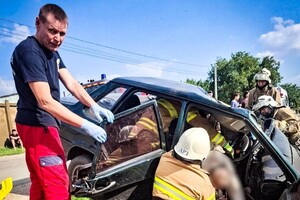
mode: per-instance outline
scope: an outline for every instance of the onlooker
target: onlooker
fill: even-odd
[[[213,93],[210,89],[210,91],[208,91],[208,95],[212,97],[213,97]]]
[[[231,102],[231,107],[233,108],[237,107],[241,107],[240,102],[239,104],[240,94],[237,92],[236,91],[233,95],[233,98]]]
[[[245,91],[243,94],[243,97],[240,102],[242,108],[247,108],[248,106],[249,91]]]
[[[263,68],[261,72],[257,73],[254,77],[254,78],[256,82],[256,87],[250,90],[249,95],[248,104],[247,108],[252,109],[255,104],[257,103],[258,99],[260,96],[265,95],[272,96],[279,104],[280,106],[281,100],[280,94],[279,92],[271,83],[271,78],[270,80],[271,73],[268,69],[264,68]]]
[[[257,111],[266,119],[272,118],[276,120],[276,127],[280,129],[289,139],[289,142],[294,145],[300,150],[300,121],[299,119],[293,110],[287,107],[283,106],[279,106],[278,102],[277,102],[270,96],[264,95],[260,97],[259,96],[258,102],[255,106],[254,104],[253,110]]]
[[[206,158],[210,151],[210,141],[206,130],[202,128],[190,128],[183,133],[173,150],[162,155],[156,171],[153,189],[153,198],[156,199],[203,199],[201,200],[215,199],[215,190],[209,179],[207,171],[202,169],[202,163]]]
[[[16,149],[16,145],[18,147],[21,147],[23,150],[23,144],[16,130],[17,129],[13,129],[10,135],[9,134],[10,141],[12,145],[13,148]]]
[[[82,129],[82,132],[92,137],[99,142],[105,142],[107,136],[105,130],[99,126],[80,117],[69,110],[60,103],[60,97],[59,78],[71,94],[91,110],[97,120],[102,121],[100,114],[106,117],[108,122],[112,122],[114,118],[113,114],[109,111],[99,106],[88,94],[78,82],[72,76],[67,69],[57,51],[63,41],[67,31],[68,25],[68,19],[64,10],[55,4],[45,4],[40,10],[35,22],[36,32],[35,36],[30,36],[19,44],[15,49],[11,59],[11,63],[15,84],[19,97],[17,108],[16,123],[18,132],[26,150],[26,161],[30,174],[31,181],[30,196],[30,200],[51,199],[70,199],[69,188],[69,181],[64,152],[59,135],[60,120],[61,121]]]

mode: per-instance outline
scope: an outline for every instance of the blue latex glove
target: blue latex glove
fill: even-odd
[[[107,137],[106,131],[102,128],[101,127],[94,124],[94,123],[87,121],[89,120],[84,120],[80,128],[85,131],[85,133],[101,143],[104,143],[106,141]]]
[[[114,118],[114,116],[112,112],[111,111],[101,107],[96,103],[97,104],[93,104],[90,108],[91,111],[96,118],[100,122],[104,121],[103,120],[101,116],[99,115],[101,115],[105,116],[108,122],[111,123],[113,122]]]

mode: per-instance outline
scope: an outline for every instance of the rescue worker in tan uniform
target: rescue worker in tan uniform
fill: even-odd
[[[292,145],[295,145],[300,151],[300,123],[299,119],[295,113],[294,112],[294,111],[287,107],[283,106],[279,106],[278,102],[277,102],[270,96],[264,95],[258,98],[258,102],[255,106],[254,104],[253,110],[258,111],[264,118],[269,119],[267,118],[272,118],[276,120],[276,127],[277,127],[288,137],[289,141]]]
[[[249,94],[248,103],[248,109],[252,109],[253,107],[257,102],[259,97],[263,95],[265,95],[272,96],[279,105],[281,104],[281,100],[280,93],[271,83],[270,76],[271,75],[270,71],[265,68],[263,68],[261,72],[257,73],[254,77],[254,78],[256,82],[256,87],[250,90]]]
[[[213,120],[211,116],[210,119],[203,117],[200,114],[197,110],[193,110],[188,112],[187,119],[187,123],[194,127],[201,127],[205,129],[208,133],[210,138],[211,143],[214,145],[219,145],[233,157],[234,155],[234,150],[226,140],[220,131],[216,130],[215,125],[214,127],[215,120]],[[175,101],[171,101],[164,99],[159,99],[158,101],[159,109],[162,119],[164,132],[168,134],[168,128],[170,124],[173,119],[178,118],[178,114],[180,110],[180,104],[179,104]]]
[[[215,200],[215,190],[209,179],[207,171],[201,168],[202,163],[208,155],[210,151],[210,141],[206,130],[202,128],[190,128],[183,133],[173,150],[162,155],[155,174],[155,178],[153,188],[153,199],[166,199],[171,200],[175,199],[190,200],[194,199],[207,200]]]

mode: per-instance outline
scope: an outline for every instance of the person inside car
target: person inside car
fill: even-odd
[[[193,108],[188,112],[186,121],[190,126],[195,127],[201,127],[205,129],[208,133],[210,138],[211,143],[214,145],[219,145],[229,154],[233,157],[234,155],[234,150],[229,143],[222,134],[220,130],[216,130],[218,126],[216,126],[217,123],[210,114],[208,119],[206,113],[201,113],[195,108]],[[169,132],[170,123],[175,119],[178,118],[178,114],[180,111],[180,104],[179,104],[175,101],[173,101],[165,99],[159,99],[157,103],[158,103],[160,114],[161,115],[163,124],[164,132],[167,133]]]
[[[152,194],[154,199],[202,199],[204,200],[215,199],[215,190],[208,176],[209,173],[201,167],[202,163],[207,157],[210,151],[210,143],[209,136],[206,130],[202,128],[197,128],[193,127],[185,131],[179,139],[178,143],[175,145],[174,150],[164,153],[161,158],[158,166],[156,170],[155,175]]]
[[[230,200],[243,200],[245,199],[245,195],[243,187],[239,178],[235,170],[234,165],[231,159],[222,152],[222,149],[215,148],[214,150],[210,151],[209,155],[207,157],[203,162],[201,167],[209,172],[209,177],[212,184],[216,189],[219,199],[223,199],[221,198],[224,197],[228,196]]]
[[[300,123],[299,119],[293,110],[285,106],[281,106],[270,96],[264,95],[260,97],[259,96],[257,104],[254,105],[253,110],[257,111],[266,119],[272,118],[275,119],[276,124],[275,122],[276,127],[284,133],[288,138],[290,143],[295,146],[300,150]]]
[[[263,95],[265,95],[272,96],[279,104],[281,103],[281,99],[279,91],[271,84],[271,78],[270,80],[271,73],[268,69],[264,68],[263,68],[261,72],[258,72],[254,77],[255,82],[256,80],[256,87],[250,90],[249,93],[248,104],[247,108],[250,109],[254,108],[253,107],[257,102],[259,97]]]

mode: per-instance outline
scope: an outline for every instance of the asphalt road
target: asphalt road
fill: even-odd
[[[13,189],[9,195],[4,199],[7,200],[28,200],[29,198],[29,189],[30,185],[29,172],[26,165],[25,158],[25,154],[20,154],[18,155],[6,156],[0,157],[0,164],[1,168],[0,173],[0,180],[1,182],[7,178],[12,176],[13,182]]]

